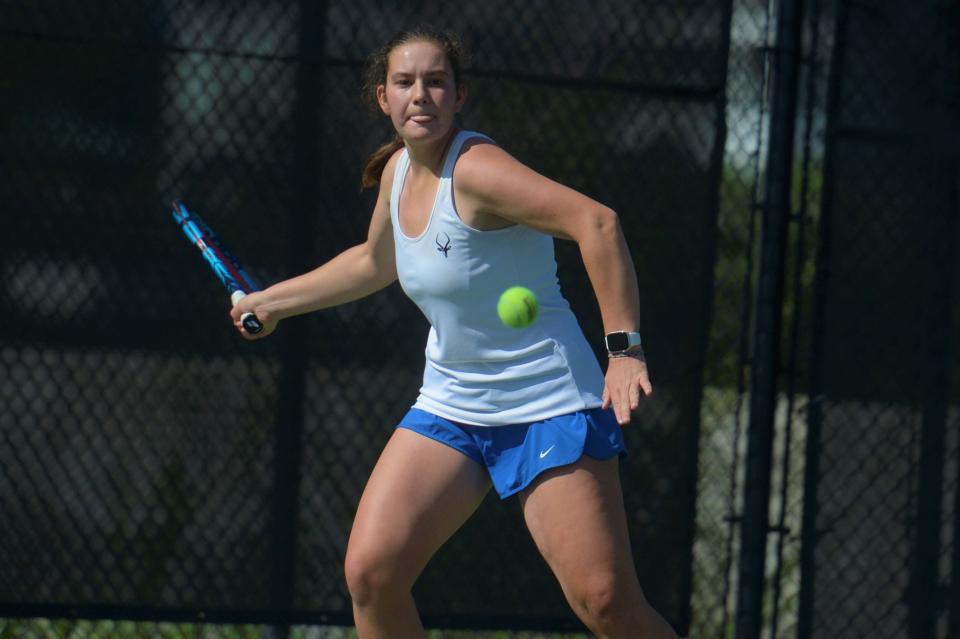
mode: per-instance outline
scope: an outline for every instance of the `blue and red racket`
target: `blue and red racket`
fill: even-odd
[[[195,213],[188,210],[182,202],[176,200],[173,204],[173,217],[192,244],[198,248],[230,295],[234,305],[248,293],[260,290],[233,255],[228,251],[210,227]],[[263,330],[263,325],[253,313],[244,313],[241,318],[242,325],[248,333],[255,334]]]

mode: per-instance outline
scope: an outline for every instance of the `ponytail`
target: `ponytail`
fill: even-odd
[[[384,169],[387,163],[396,151],[403,147],[404,143],[401,137],[397,134],[388,142],[384,144],[371,154],[364,165],[361,182],[362,189],[370,188],[378,186],[381,180]]]

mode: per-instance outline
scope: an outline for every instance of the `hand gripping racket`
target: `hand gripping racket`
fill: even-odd
[[[248,293],[259,290],[257,286],[235,258],[225,247],[210,227],[195,213],[188,210],[182,202],[176,200],[173,204],[173,217],[185,234],[190,242],[198,248],[230,295],[234,305]],[[256,334],[262,331],[263,326],[255,314],[247,312],[242,315],[241,324],[248,333]]]

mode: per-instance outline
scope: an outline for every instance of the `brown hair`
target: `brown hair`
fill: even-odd
[[[443,51],[452,68],[455,86],[459,89],[462,83],[462,68],[465,55],[461,43],[455,34],[429,26],[422,26],[399,32],[384,45],[368,56],[364,73],[363,92],[373,112],[378,112],[377,87],[386,83],[386,79],[390,54],[396,47],[419,41],[433,42]],[[361,180],[362,188],[370,188],[379,185],[385,165],[396,151],[404,146],[403,139],[396,133],[390,141],[382,145],[369,156],[363,168]]]

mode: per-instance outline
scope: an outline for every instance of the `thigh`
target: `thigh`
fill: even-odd
[[[368,481],[360,501],[348,544],[347,557],[366,566],[388,570],[392,576],[409,579],[411,585],[432,555],[474,512],[490,488],[490,482],[486,469],[463,454],[441,443],[406,429],[398,428],[386,445]]]
[[[557,577],[568,596],[579,590],[614,587],[628,596],[642,596],[634,566],[618,472],[618,459],[596,460],[585,455],[574,464],[546,472],[520,494],[524,518],[537,547]]]

